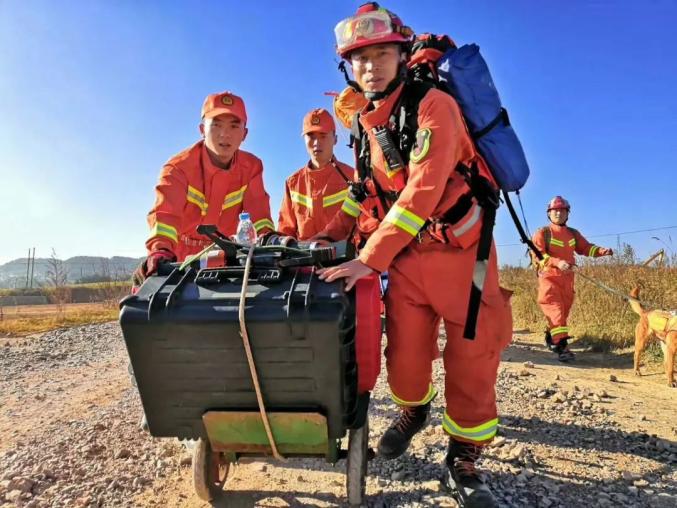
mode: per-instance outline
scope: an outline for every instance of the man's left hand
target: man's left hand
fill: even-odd
[[[349,291],[358,280],[371,274],[375,271],[363,263],[358,259],[353,259],[353,260],[343,263],[337,266],[319,269],[317,272],[320,279],[328,282],[332,282],[340,278],[345,278],[345,291]]]
[[[613,250],[610,248],[608,248],[600,247],[598,251],[600,256],[613,256]]]

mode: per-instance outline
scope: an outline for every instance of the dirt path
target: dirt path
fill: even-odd
[[[0,506],[79,506],[206,507],[192,491],[189,453],[175,441],[153,439],[137,427],[141,404],[126,375],[126,352],[117,324],[107,323],[50,332],[39,337],[7,340],[0,349]],[[534,335],[516,334],[512,346],[504,352],[497,390],[503,431],[482,462],[482,468],[491,475],[491,484],[503,506],[677,506],[677,390],[664,386],[661,364],[644,367],[645,377],[633,376],[630,355],[579,352],[575,365],[564,366],[555,361]],[[344,506],[343,462],[334,467],[320,460],[293,460],[283,464],[256,461],[233,467],[222,506]],[[375,460],[370,463],[367,490],[369,506],[456,506],[439,481],[445,472],[442,466],[446,442],[440,428],[442,408],[438,398],[432,425],[413,440],[410,452],[398,461]],[[370,415],[372,447],[395,413],[382,379],[373,393]],[[436,384],[442,388],[441,363],[436,362]]]

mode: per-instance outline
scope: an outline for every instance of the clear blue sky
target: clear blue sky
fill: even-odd
[[[314,107],[331,107],[323,92],[344,87],[334,52],[333,26],[362,2],[274,1],[245,2],[95,1],[69,2],[2,0],[0,6],[0,263],[25,255],[28,247],[36,246],[38,256],[48,256],[52,247],[63,258],[79,255],[143,255],[147,229],[145,216],[153,201],[155,182],[163,162],[198,139],[199,108],[206,94],[228,89],[246,98],[250,133],[242,147],[264,160],[265,180],[276,220],[285,177],[305,163],[307,157],[299,134],[303,114]],[[600,243],[615,246],[616,237],[594,238],[600,234],[677,225],[675,199],[677,160],[677,38],[674,34],[677,4],[669,1],[640,2],[418,1],[395,0],[381,3],[400,15],[416,31],[446,32],[460,44],[476,41],[481,47],[529,159],[533,174],[522,194],[531,231],[545,221],[544,204],[555,194],[562,194],[574,204],[570,224]],[[677,229],[621,237],[644,255],[663,246],[654,235],[676,251]],[[506,212],[501,210],[496,235],[499,245],[515,243],[518,238]],[[518,262],[524,248],[509,246],[500,249],[503,262]],[[349,151],[342,147],[336,151],[341,159],[351,163]],[[343,132],[339,142],[343,146],[348,138]]]

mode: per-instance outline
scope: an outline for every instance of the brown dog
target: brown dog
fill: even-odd
[[[634,371],[636,375],[640,376],[639,364],[640,356],[651,338],[655,337],[660,340],[664,359],[665,372],[667,377],[668,386],[677,387],[674,377],[674,365],[677,352],[677,313],[661,310],[646,311],[639,302],[639,288],[635,287],[630,293],[631,298],[629,302],[632,310],[640,316],[640,320],[635,329]]]

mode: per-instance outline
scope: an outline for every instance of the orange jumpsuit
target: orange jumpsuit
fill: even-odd
[[[488,264],[475,341],[462,339],[483,212],[474,198],[466,212],[452,226],[450,244],[436,242],[425,230],[419,233],[427,218],[442,216],[470,190],[455,168],[459,162],[485,164],[474,149],[457,104],[449,95],[437,90],[430,90],[419,104],[417,140],[406,171],[406,184],[399,197],[371,235],[359,255],[361,261],[378,272],[389,270],[389,284],[385,299],[387,336],[386,363],[393,401],[401,405],[421,405],[431,400],[436,393],[432,383],[432,364],[438,332],[439,317],[444,319],[447,337],[444,353],[446,410],[443,421],[444,430],[458,440],[479,444],[489,442],[496,433],[498,425],[495,395],[495,385],[501,350],[510,342],[512,333],[512,319],[508,292],[499,287],[496,253],[493,247]],[[384,190],[396,190],[397,173],[387,171],[382,152],[371,131],[373,127],[387,124],[391,110],[402,91],[401,86],[374,110],[363,110],[360,120],[369,137],[374,176]],[[335,240],[345,236],[355,218],[366,211],[349,198],[324,233]]]
[[[145,242],[149,253],[162,248],[173,252],[179,261],[198,252],[211,243],[207,237],[197,234],[196,229],[199,224],[215,224],[224,235],[233,235],[237,227],[240,212],[245,211],[249,213],[258,234],[263,234],[274,230],[269,204],[269,197],[264,188],[262,175],[263,169],[261,160],[247,152],[239,150],[235,153],[230,168],[226,170],[216,167],[211,161],[202,140],[170,159],[162,169],[156,189],[156,201],[148,216],[148,222],[151,229],[151,237]]]
[[[574,299],[574,271],[561,271],[556,265],[562,259],[573,266],[576,254],[592,257],[599,257],[600,247],[589,242],[576,230],[569,227],[552,224],[538,230],[533,236],[533,242],[540,251],[544,253],[544,259],[539,263],[538,278],[538,294],[537,301],[546,318],[553,343],[557,343],[564,338],[571,336],[567,321]]]
[[[308,164],[290,176],[285,183],[285,192],[280,210],[277,231],[283,234],[294,237],[300,240],[306,240],[322,231],[332,218],[339,211],[348,192],[347,179],[353,179],[354,169],[338,161],[333,161],[321,168],[311,169]]]

